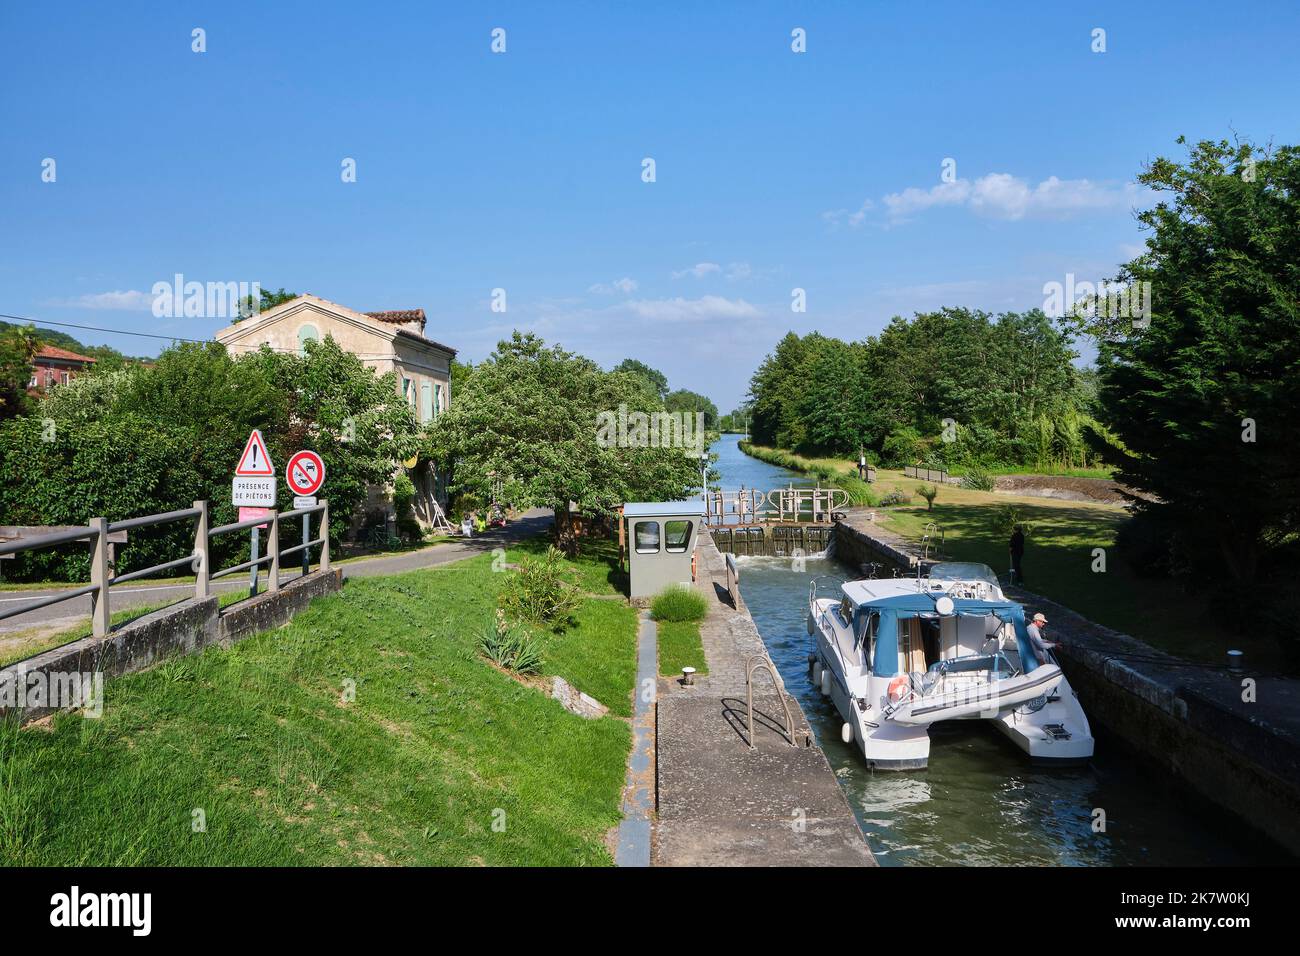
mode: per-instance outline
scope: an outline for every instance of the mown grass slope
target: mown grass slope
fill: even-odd
[[[616,824],[630,734],[627,722],[612,716],[592,721],[567,713],[557,702],[488,665],[474,651],[475,636],[511,575],[493,572],[490,555],[394,577],[350,580],[342,592],[317,601],[288,625],[236,645],[166,662],[152,670],[108,682],[102,720],[61,714],[46,728],[0,728],[0,865],[292,865],[297,864],[608,865],[605,832]],[[548,671],[553,669],[620,712],[627,711],[634,683],[635,611],[610,602],[587,600],[572,631],[547,640]]]

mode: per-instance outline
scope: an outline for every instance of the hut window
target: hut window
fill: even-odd
[[[637,553],[657,553],[660,549],[660,527],[658,522],[653,521],[637,522],[634,529],[635,549]]]
[[[685,520],[676,520],[665,522],[665,551],[673,553],[682,553],[686,551],[691,537],[692,527],[692,522]]]

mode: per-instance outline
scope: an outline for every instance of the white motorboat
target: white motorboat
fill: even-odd
[[[937,563],[925,577],[859,580],[842,584],[838,596],[819,597],[816,580],[811,586],[807,627],[817,644],[810,660],[814,682],[833,702],[843,720],[842,739],[859,745],[868,764],[878,769],[901,770],[925,768],[930,753],[929,725],[942,720],[986,719],[1037,763],[1061,764],[1086,762],[1093,754],[1093,739],[1084,710],[1055,660],[1040,660],[1028,638],[1023,607],[1004,596],[994,572],[982,563]]]

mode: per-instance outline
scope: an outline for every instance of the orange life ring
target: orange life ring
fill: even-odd
[[[907,677],[901,675],[894,678],[888,686],[887,694],[891,701],[896,702],[904,696],[909,686],[909,681]]]

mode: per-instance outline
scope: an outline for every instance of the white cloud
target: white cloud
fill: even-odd
[[[625,276],[608,283],[595,283],[586,290],[590,293],[607,295],[616,293],[631,294],[639,287],[639,283],[634,279]]]
[[[744,280],[754,276],[754,271],[751,265],[747,262],[733,262],[728,265],[725,277],[730,281]]]
[[[710,262],[700,262],[692,267],[682,270],[672,272],[672,278],[679,279],[688,276],[692,276],[698,280],[709,274],[713,273],[717,273],[721,271],[721,267],[718,263]]]
[[[917,213],[936,207],[959,206],[967,208],[979,215],[1004,220],[1031,218],[1061,219],[1091,212],[1124,210],[1142,204],[1148,192],[1133,183],[1118,184],[1095,182],[1087,179],[1065,180],[1052,176],[1034,185],[1021,178],[1005,173],[992,173],[974,180],[961,179],[936,185],[927,190],[913,187],[883,197],[882,202],[892,222],[902,221]]]
[[[66,300],[59,304],[69,307],[102,310],[148,310],[152,308],[153,296],[149,293],[136,290],[124,290],[82,295],[70,300]]]
[[[713,295],[706,295],[696,299],[675,298],[652,300],[629,300],[623,306],[639,318],[655,321],[671,322],[694,321],[723,318],[739,318],[759,315],[759,310],[743,299],[730,299]]]
[[[847,209],[826,210],[821,215],[822,219],[831,226],[837,228],[845,223],[856,229],[864,222],[869,211],[875,207],[874,200],[867,198],[856,211],[851,212]]]

